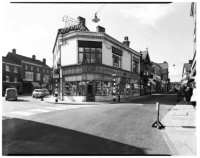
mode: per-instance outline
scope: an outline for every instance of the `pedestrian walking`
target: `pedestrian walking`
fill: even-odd
[[[189,84],[188,82],[187,87],[185,90],[185,95],[186,101],[189,105],[191,98],[193,89],[190,83]]]
[[[193,93],[190,101],[191,105],[193,105],[193,108],[196,109],[196,82],[195,80],[192,84],[193,89]]]

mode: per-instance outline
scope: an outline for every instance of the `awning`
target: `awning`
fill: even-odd
[[[38,82],[31,82],[34,87],[41,87]]]
[[[154,85],[156,85],[156,84],[153,80],[153,79],[148,78],[150,82]]]

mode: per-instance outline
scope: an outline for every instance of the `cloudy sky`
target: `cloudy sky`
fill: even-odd
[[[86,25],[90,31],[96,31],[96,26],[99,25],[106,28],[106,33],[119,41],[123,41],[125,36],[129,36],[130,46],[131,48],[137,51],[143,51],[148,48],[151,61],[159,63],[166,61],[169,63],[169,76],[172,81],[180,81],[183,67],[183,65],[193,58],[193,19],[190,15],[191,2],[175,2],[167,4],[135,4],[131,3],[127,4],[120,3],[120,4],[109,3],[105,4],[38,4],[15,4],[14,1],[1,1],[1,21],[4,24],[0,26],[2,40],[0,50],[3,57],[14,48],[16,49],[18,54],[24,55],[30,57],[35,54],[37,59],[41,60],[45,57],[48,65],[52,67],[52,52],[58,28],[62,28],[66,25],[62,20],[63,16],[66,15],[75,19],[79,16],[86,18]],[[97,15],[100,19],[100,23],[93,23],[92,20],[96,11],[98,11]]]

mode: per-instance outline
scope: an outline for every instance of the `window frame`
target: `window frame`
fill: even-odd
[[[102,63],[102,43],[103,42],[98,42],[96,46],[91,45],[87,44],[90,42],[95,42],[95,41],[78,41],[78,43],[80,42],[80,44],[78,44],[78,64],[79,63],[95,64]],[[93,56],[96,58],[91,58]],[[101,47],[100,48],[100,43],[101,43]],[[85,43],[85,44],[82,43],[86,42]]]
[[[6,64],[6,71],[9,72],[10,72],[10,66]]]

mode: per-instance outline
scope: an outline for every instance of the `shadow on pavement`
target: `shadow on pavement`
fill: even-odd
[[[17,102],[31,102],[28,100],[22,99],[18,99]]]
[[[145,155],[145,149],[140,148],[107,139],[73,130],[59,127],[52,125],[45,124],[21,119],[14,118],[12,119],[8,119],[4,120],[2,125],[3,129],[3,138],[2,151],[3,155],[62,155]]]

